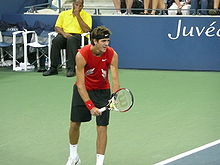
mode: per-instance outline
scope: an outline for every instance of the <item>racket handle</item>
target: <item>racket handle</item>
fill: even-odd
[[[103,112],[108,109],[105,107],[102,108],[101,109],[100,107],[99,112]]]

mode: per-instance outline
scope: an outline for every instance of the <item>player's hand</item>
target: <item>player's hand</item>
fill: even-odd
[[[90,111],[91,115],[96,116],[100,116],[102,114],[97,107],[93,107]]]

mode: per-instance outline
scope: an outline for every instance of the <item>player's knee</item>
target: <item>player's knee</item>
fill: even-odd
[[[98,134],[107,134],[107,126],[97,126],[97,130]]]
[[[75,130],[75,131],[79,130],[80,126],[80,123],[78,122],[71,122],[70,125],[70,129]]]

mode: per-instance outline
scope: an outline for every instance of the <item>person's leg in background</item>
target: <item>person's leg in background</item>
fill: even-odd
[[[151,11],[149,10],[150,8],[150,0],[144,0],[144,14],[148,15],[148,13],[149,15]]]
[[[212,15],[220,15],[219,7],[220,3],[220,0],[211,0],[211,2],[209,2],[209,8],[211,8],[211,10],[209,10],[209,14]]]
[[[198,0],[191,0],[191,9],[194,9],[192,10],[191,10],[191,14],[197,14],[197,9],[199,8],[199,4]]]
[[[113,3],[115,8],[115,12],[113,13],[120,14],[121,14],[121,0],[113,0]]]
[[[214,9],[218,9],[220,4],[220,0],[214,0]]]
[[[152,3],[152,9],[153,9],[151,13],[153,15],[155,15],[157,11],[156,10],[156,9],[160,9],[161,10],[165,9],[165,5],[164,0],[153,0]]]
[[[127,14],[132,14],[132,13],[131,9],[133,4],[133,0],[125,0],[126,4],[127,12]]]
[[[58,74],[57,68],[60,63],[61,54],[60,53],[61,49],[64,49],[66,46],[66,42],[67,40],[62,35],[58,34],[52,41],[51,50],[51,58],[50,56],[51,63],[51,67],[45,72],[43,72],[43,76],[48,76]]]
[[[201,10],[202,8],[201,14],[203,15],[207,15],[208,13],[208,0],[201,0],[200,4],[201,2]]]
[[[67,39],[66,53],[67,63],[66,62],[67,66],[67,72],[66,76],[68,77],[72,77],[75,76],[75,57],[78,51],[79,48],[80,50],[81,44],[81,35],[79,34],[73,34],[73,36]],[[86,39],[85,39],[86,41],[88,40]]]

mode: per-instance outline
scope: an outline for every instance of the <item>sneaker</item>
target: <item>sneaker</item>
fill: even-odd
[[[123,13],[123,15],[132,15],[132,12],[125,11],[127,12]]]
[[[67,162],[66,165],[80,165],[81,163],[81,161],[78,155],[76,160],[75,160],[70,157],[69,157]]]
[[[74,73],[73,69],[68,69],[66,75],[67,77],[71,77],[75,76],[75,71]]]
[[[41,67],[36,71],[39,72],[45,72],[48,71],[44,68],[41,68]]]
[[[115,11],[114,10],[113,15],[121,15],[122,14],[121,11]]]
[[[56,68],[51,67],[51,68],[44,72],[43,71],[43,76],[47,76],[54,75],[58,74],[58,72]]]

